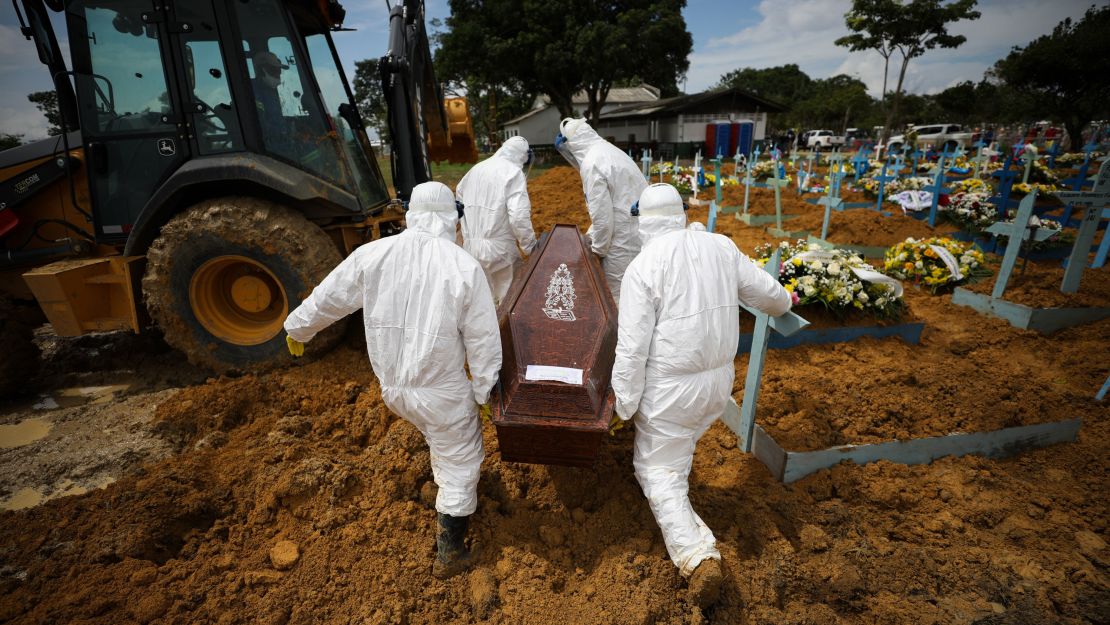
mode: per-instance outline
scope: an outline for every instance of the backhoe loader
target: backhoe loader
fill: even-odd
[[[52,77],[64,126],[60,135],[0,153],[0,397],[17,390],[34,367],[37,354],[29,332],[45,318],[61,337],[110,330],[140,331],[152,322],[191,362],[218,372],[264,368],[286,361],[283,320],[336,264],[358,245],[403,229],[403,202],[415,185],[430,179],[433,161],[474,162],[478,158],[465,99],[444,99],[433,73],[422,0],[406,0],[390,7],[388,52],[378,63],[389,114],[393,197],[378,165],[331,36],[341,29],[346,10],[333,0],[15,0],[23,35],[33,42]],[[50,11],[63,12],[69,40],[69,66],[51,25]],[[338,325],[310,345],[316,351],[328,350],[344,331]]]

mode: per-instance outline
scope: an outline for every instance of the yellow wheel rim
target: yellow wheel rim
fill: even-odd
[[[288,298],[281,284],[270,270],[255,260],[241,256],[220,256],[207,261],[197,269],[190,280],[189,297],[192,312],[201,325],[214,336],[232,344],[250,346],[265,343],[279,334],[288,313]]]

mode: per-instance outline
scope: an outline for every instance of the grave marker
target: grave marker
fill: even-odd
[[[768,180],[768,185],[774,189],[775,199],[776,229],[782,230],[781,188],[789,183],[787,179],[780,177],[780,166],[779,162],[776,158],[773,162],[773,177]]]
[[[916,148],[910,155],[912,164],[912,168],[911,175],[916,177],[918,170],[918,163],[921,158],[926,154],[919,149],[921,148]]]
[[[1004,161],[1002,168],[991,175],[999,179],[998,194],[990,199],[998,208],[998,215],[1000,220],[1004,220],[1007,215],[1013,183],[1017,175],[1010,167],[1013,161],[1011,156]]]
[[[742,403],[738,413],[726,411],[726,415],[721,419],[739,436],[741,449],[746,453],[751,453],[755,425],[756,407],[760,391],[760,384],[768,347],[769,336],[771,329],[784,336],[789,336],[801,330],[809,324],[805,319],[790,311],[778,317],[773,317],[742,304],[744,309],[755,316],[754,330],[743,394]],[[763,268],[777,279],[781,258],[781,250],[776,249]]]
[[[1027,184],[1031,170],[1034,164],[1040,157],[1038,154],[1037,148],[1031,144],[1027,144],[1021,156],[1021,159],[1024,164],[1024,171],[1022,179],[1022,184]]]
[[[1020,202],[1017,214],[1011,223],[998,222],[987,228],[987,232],[1000,236],[1009,237],[996,281],[991,295],[992,299],[1001,299],[1004,293],[1024,241],[1032,237],[1034,241],[1043,241],[1056,233],[1055,229],[1039,228],[1033,229],[1029,224],[1037,193],[1035,189]]]
[[[884,199],[886,183],[897,179],[897,176],[891,176],[887,174],[889,163],[884,163],[879,175],[873,178],[879,183],[879,191],[875,210],[880,211],[882,210],[882,204]]]
[[[862,148],[856,152],[856,154],[851,161],[855,170],[854,175],[854,182],[858,183],[860,178],[866,171],[869,166],[868,152],[867,148]]]
[[[650,150],[645,149],[642,153],[641,162],[642,172],[646,179],[650,182],[650,168],[652,161]]]
[[[951,193],[951,190],[945,187],[946,182],[945,177],[945,155],[942,153],[938,160],[937,167],[937,171],[934,177],[934,183],[928,189],[932,195],[928,220],[929,227],[935,227],[937,218],[939,199],[940,195]]]
[[[1091,192],[1077,191],[1060,192],[1056,195],[1062,200],[1087,207],[1086,213],[1077,233],[1075,243],[1067,264],[1061,289],[1062,293],[1077,293],[1088,253],[1099,223],[1105,217],[1103,208],[1110,205],[1110,160],[1104,160],[1100,169],[1093,188]],[[1104,245],[1100,245],[1099,252],[1096,256],[1096,263],[1100,255],[1105,263]]]

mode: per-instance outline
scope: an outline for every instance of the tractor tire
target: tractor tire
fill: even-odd
[[[20,313],[20,307],[6,297],[0,297],[0,356],[0,400],[27,393],[31,390],[28,385],[38,371],[40,363],[39,350],[33,341],[34,326],[26,321]]]
[[[236,196],[207,200],[189,208],[166,223],[147,253],[147,268],[142,282],[144,299],[151,317],[161,329],[168,344],[184,353],[193,364],[219,372],[263,370],[291,362],[282,325],[285,319],[342,259],[336,245],[320,228],[290,208],[257,198]],[[305,350],[309,356],[325,353],[344,335],[345,319],[317,335]]]

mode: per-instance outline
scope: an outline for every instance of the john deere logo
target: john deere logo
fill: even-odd
[[[169,157],[176,155],[176,149],[174,141],[171,139],[158,139],[158,151],[160,155]]]

